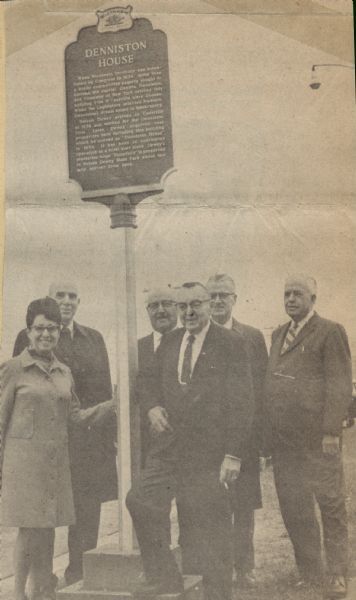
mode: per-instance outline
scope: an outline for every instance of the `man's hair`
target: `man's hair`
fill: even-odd
[[[147,308],[147,306],[153,297],[165,299],[175,301],[176,293],[175,289],[169,283],[167,286],[163,286],[150,289],[144,289],[143,291],[145,295],[145,304]]]
[[[74,290],[79,298],[79,293],[78,286],[73,282],[64,278],[62,279],[58,279],[54,281],[52,281],[49,287],[49,291],[48,294],[51,298],[56,293],[54,292],[60,291],[62,287],[68,287],[73,288],[73,292]]]
[[[210,284],[215,282],[226,281],[231,285],[234,291],[235,292],[236,292],[236,288],[235,283],[232,277],[229,275],[225,273],[216,273],[209,277],[209,278],[206,285],[208,286]]]
[[[61,323],[61,315],[59,307],[57,303],[54,299],[47,296],[47,297],[34,300],[29,305],[27,309],[26,320],[27,327],[28,329],[32,326],[35,319],[38,315],[43,315],[47,319],[56,322],[59,326]]]
[[[206,287],[202,283],[197,281],[192,281],[194,282],[187,282],[183,283],[181,287],[184,288],[188,288],[188,289],[196,287],[201,287],[208,295],[208,291]]]
[[[316,296],[317,294],[317,283],[315,278],[307,274],[303,273],[297,273],[291,275],[287,277],[285,284],[287,285],[287,283],[292,282],[298,282],[302,284],[311,294]]]

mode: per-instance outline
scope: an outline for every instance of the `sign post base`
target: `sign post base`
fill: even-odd
[[[130,600],[134,597],[133,590],[140,581],[142,570],[139,552],[134,550],[130,555],[124,554],[114,545],[109,544],[85,553],[84,558],[84,580],[57,592],[57,600]],[[184,577],[184,592],[180,594],[163,594],[158,597],[162,600],[166,598],[172,600],[183,598],[187,600],[202,600],[202,594],[201,577],[190,575]]]

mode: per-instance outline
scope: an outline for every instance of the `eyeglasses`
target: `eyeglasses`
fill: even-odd
[[[164,300],[160,302],[153,302],[148,304],[147,307],[149,311],[154,312],[158,311],[160,306],[164,309],[168,309],[171,308],[177,304],[173,301],[169,300]]]
[[[177,304],[178,308],[182,311],[186,311],[189,307],[193,309],[194,310],[198,310],[204,303],[209,302],[210,302],[210,298],[205,300],[194,300],[189,303],[184,303],[182,302]]]
[[[215,293],[211,293],[211,299],[214,300],[218,299],[219,298],[223,300],[225,300],[230,296],[235,296],[235,294],[234,293],[222,292],[217,292]]]
[[[78,299],[78,295],[75,293],[56,292],[55,298],[58,300],[63,300],[67,295],[69,300],[73,301]]]
[[[52,325],[50,326],[33,326],[29,328],[32,329],[37,333],[40,334],[45,332],[47,330],[48,333],[51,334],[58,332],[59,328],[59,326]]]

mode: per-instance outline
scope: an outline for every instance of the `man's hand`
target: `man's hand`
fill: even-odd
[[[220,469],[220,475],[219,479],[221,483],[227,486],[232,483],[238,478],[240,471],[241,462],[239,458],[229,456],[225,456]]]
[[[339,454],[340,452],[340,441],[339,436],[325,435],[324,436],[322,442],[322,448],[324,455],[331,456],[335,456]]]
[[[162,433],[166,431],[173,431],[168,421],[168,416],[166,411],[162,406],[157,406],[153,408],[148,412],[148,417],[150,422],[151,428],[152,433],[157,434]]]

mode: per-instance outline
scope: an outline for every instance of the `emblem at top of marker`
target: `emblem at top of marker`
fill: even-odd
[[[132,6],[128,5],[127,7],[118,7],[110,8],[103,10],[99,10],[95,12],[98,18],[97,29],[98,33],[113,32],[117,32],[121,30],[126,30],[131,28],[133,24],[133,20],[131,14],[132,10]]]

